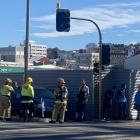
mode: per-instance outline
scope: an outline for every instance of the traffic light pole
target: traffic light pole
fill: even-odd
[[[71,17],[71,19],[80,20],[88,21],[93,23],[96,27],[98,31],[99,35],[99,115],[98,113],[99,117],[98,115],[99,119],[101,119],[101,115],[102,105],[102,36],[101,31],[99,27],[94,21],[89,19],[79,18]]]
[[[26,14],[26,37],[24,51],[24,83],[27,77],[28,67],[28,62],[29,60],[28,61],[29,53],[29,47],[28,49],[29,45],[29,7],[30,9],[29,3],[30,5],[29,0],[27,0]]]

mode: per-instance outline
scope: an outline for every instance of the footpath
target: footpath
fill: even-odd
[[[17,122],[17,119],[10,122],[0,122],[0,140],[32,140],[30,139],[39,140],[89,140],[140,140],[140,122],[138,121],[130,121],[132,120],[124,121],[101,121],[95,120],[88,122],[81,122],[83,123],[77,122],[66,122],[62,124],[56,123],[57,124],[52,124],[48,123],[49,119],[36,119],[36,118],[31,122],[23,122],[22,120],[18,120]]]

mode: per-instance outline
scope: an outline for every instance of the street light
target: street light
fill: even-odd
[[[99,119],[101,119],[101,115],[102,105],[102,36],[101,31],[99,27],[96,22],[95,22],[92,20],[83,18],[79,18],[71,17],[71,19],[81,20],[88,21],[94,24],[96,27],[98,31],[99,37],[99,117],[98,115]]]

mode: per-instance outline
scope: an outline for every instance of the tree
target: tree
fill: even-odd
[[[55,48],[48,48],[47,53],[49,59],[54,59],[58,58],[59,54],[58,56],[59,49],[57,47]]]

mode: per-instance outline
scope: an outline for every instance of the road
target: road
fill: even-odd
[[[140,140],[140,122],[100,122],[92,121],[94,122],[81,123],[77,123],[69,122],[62,124],[50,124],[46,122],[25,122],[27,123],[19,122],[0,122],[0,139],[3,140]]]

